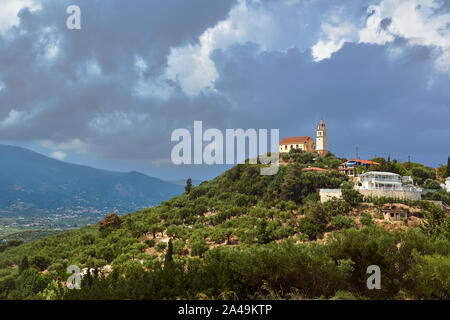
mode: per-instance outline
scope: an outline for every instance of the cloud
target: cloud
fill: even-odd
[[[56,143],[50,140],[42,140],[38,141],[38,144],[42,147],[49,148],[55,150],[55,149],[64,150],[69,150],[74,151],[81,154],[87,152],[88,146],[87,144],[79,139],[73,139],[70,141],[60,143]]]
[[[227,18],[204,31],[195,43],[189,43],[180,47],[172,47],[168,59],[168,66],[166,72],[167,78],[179,83],[182,89],[189,95],[195,95],[203,90],[214,89],[214,81],[219,76],[210,55],[217,49],[227,49],[236,44],[255,43],[261,51],[272,50],[284,51],[292,47],[296,47],[303,50],[311,47],[320,31],[320,21],[317,16],[322,12],[328,12],[334,10],[335,1],[324,2],[319,5],[317,1],[290,1],[286,0],[274,1],[263,1],[239,0],[236,5],[232,7]]]
[[[11,109],[6,117],[2,120],[0,120],[0,127],[7,128],[12,126],[19,125],[25,121],[26,117],[25,113],[21,111],[18,111],[14,109]]]
[[[67,156],[67,154],[61,151],[56,151],[52,153],[51,156],[52,157],[58,160],[64,160]]]
[[[448,139],[449,97],[449,5],[445,2],[426,0],[329,0],[250,0],[134,1],[132,6],[123,1],[79,1],[82,12],[82,30],[68,30],[65,25],[67,6],[78,1],[47,0],[39,4],[40,9],[25,9],[8,0],[7,7],[15,6],[8,26],[0,30],[0,139],[4,141],[35,142],[53,152],[61,151],[72,156],[80,154],[103,160],[139,164],[143,167],[166,166],[171,151],[170,134],[176,128],[190,128],[195,120],[202,120],[205,126],[217,128],[280,128],[282,135],[314,134],[315,121],[323,115],[330,130],[330,146],[345,153],[353,153],[355,145],[373,155],[381,150],[402,155],[415,151],[423,157],[442,157],[450,151],[445,146]],[[430,148],[435,142],[440,148]]]
[[[35,0],[2,0],[0,14],[0,35],[4,34],[8,29],[19,24],[19,19],[18,14],[21,9],[27,7],[34,11],[40,8],[39,1]]]
[[[435,56],[435,66],[439,72],[450,72],[450,12],[444,7],[445,2],[434,0],[382,0],[377,3],[369,5],[366,10],[367,18],[359,20],[346,21],[338,25],[331,25],[325,22],[322,26],[322,37],[313,47],[312,54],[317,61],[328,58],[335,52],[341,49],[345,42],[368,43],[382,45],[393,42],[399,37],[405,39],[410,46],[425,46],[433,48]],[[335,17],[334,20],[342,20]]]
[[[450,93],[442,88],[450,86],[450,78],[446,75],[433,74],[432,83],[426,84],[430,76],[430,67],[434,62],[431,48],[411,46],[402,40],[395,43],[383,45],[347,43],[329,59],[316,62],[312,59],[309,52],[302,52],[297,49],[291,49],[286,52],[270,52],[260,53],[254,45],[239,45],[227,50],[219,50],[212,56],[220,76],[215,83],[216,89],[246,109],[241,110],[240,119],[252,127],[271,127],[280,128],[280,136],[314,135],[317,122],[323,116],[328,128],[330,149],[340,155],[354,156],[356,146],[363,157],[384,156],[406,160],[409,154],[416,160],[444,159],[450,151],[447,143],[450,139],[450,130],[448,125],[450,118]],[[400,48],[400,53],[395,56],[390,55],[393,48]]]
[[[181,1],[135,1],[132,7],[122,1],[92,1],[80,3],[83,22],[81,30],[71,31],[65,27],[66,7],[74,1],[62,0],[46,0],[40,10],[23,9],[19,14],[19,21],[14,28],[7,29],[7,36],[0,38],[0,79],[5,88],[0,93],[0,136],[2,140],[33,141],[46,141],[59,149],[64,145],[71,145],[73,141],[81,141],[83,151],[106,157],[152,157],[151,149],[141,145],[167,147],[167,140],[162,141],[175,127],[190,125],[190,117],[179,118],[183,113],[188,112],[194,117],[216,112],[225,102],[223,97],[209,95],[192,99],[185,96],[174,83],[162,76],[170,49],[196,39],[206,29],[226,17],[234,1],[229,0],[213,3],[207,0]],[[214,105],[217,110],[205,110]]]
[[[342,48],[345,42],[353,42],[357,35],[357,31],[355,27],[350,23],[344,22],[342,25],[335,26],[325,23],[322,26],[322,32],[326,35],[326,39],[320,39],[312,48],[312,54],[315,60],[318,61],[328,58],[330,58],[333,53],[336,52]]]

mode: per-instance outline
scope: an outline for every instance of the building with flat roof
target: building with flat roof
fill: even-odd
[[[359,183],[361,183],[360,190],[399,190],[399,191],[403,190],[402,185],[402,177],[398,174],[393,173],[389,172],[384,172],[372,171],[370,172],[363,173],[358,176]]]

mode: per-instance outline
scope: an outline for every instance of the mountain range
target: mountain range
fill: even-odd
[[[0,213],[6,214],[69,213],[105,213],[117,210],[120,214],[156,205],[184,191],[183,186],[136,172],[118,172],[103,170],[81,165],[73,164],[53,159],[21,147],[0,145]]]

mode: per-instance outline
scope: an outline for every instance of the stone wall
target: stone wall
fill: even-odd
[[[358,190],[364,197],[372,197],[377,198],[384,197],[400,199],[411,200],[421,200],[421,193],[416,191],[382,190]],[[340,198],[342,197],[341,189],[320,189],[319,193],[321,202],[325,202],[332,199],[333,197]]]
[[[370,196],[376,198],[384,197],[400,199],[409,200],[421,200],[421,192],[415,191],[410,191],[388,190],[359,190],[359,191],[364,197],[368,197]]]

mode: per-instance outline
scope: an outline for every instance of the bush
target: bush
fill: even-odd
[[[306,217],[304,218],[299,219],[298,224],[298,228],[299,232],[308,236],[309,240],[316,240],[319,235],[321,234],[321,230],[320,229],[314,222],[311,218]]]
[[[440,184],[435,180],[428,178],[427,178],[424,183],[423,187],[427,189],[440,189]]]
[[[209,248],[204,238],[200,237],[196,236],[198,237],[194,237],[189,240],[189,246],[191,250],[191,255],[196,256],[202,257],[203,255]]]
[[[353,227],[355,224],[352,218],[350,217],[346,217],[342,215],[336,215],[332,220],[332,225],[336,228],[340,230],[340,229],[344,229]]]
[[[363,201],[363,195],[358,191],[354,189],[347,189],[343,188],[342,191],[342,198],[352,206],[354,206]]]
[[[330,299],[332,300],[357,300],[357,299],[351,292],[340,290],[338,290],[335,294],[333,298]]]
[[[363,212],[361,216],[360,221],[363,226],[369,226],[374,224],[372,217],[369,212]]]
[[[162,252],[166,249],[167,245],[168,244],[162,241],[161,241],[159,242],[155,245],[155,250],[158,252]]]
[[[99,226],[99,231],[102,232],[106,230],[108,228],[115,228],[115,229],[119,228],[122,222],[122,220],[115,211],[112,213],[108,214],[104,219],[100,221]]]
[[[149,247],[153,247],[155,244],[155,240],[153,239],[147,239],[146,241],[145,239],[145,244],[149,246]]]

